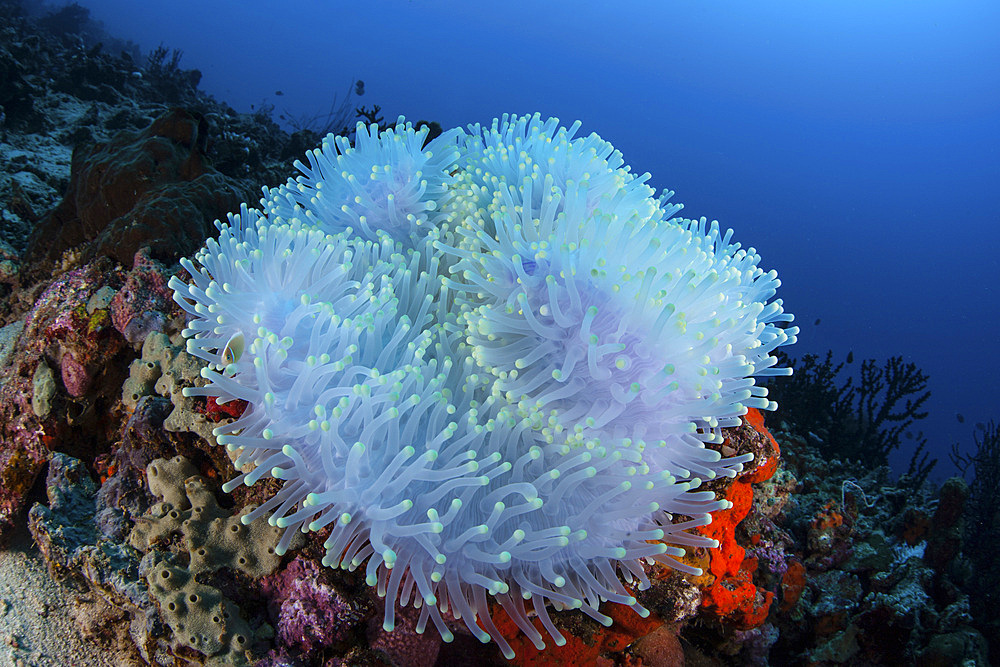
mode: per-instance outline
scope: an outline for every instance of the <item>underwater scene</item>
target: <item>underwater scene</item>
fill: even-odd
[[[1000,664],[1000,298],[1000,5],[986,0],[764,2],[355,0],[173,0],[0,0],[0,666],[500,667],[973,666]]]

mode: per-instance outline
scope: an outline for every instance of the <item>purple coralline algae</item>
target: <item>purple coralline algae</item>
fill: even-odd
[[[93,379],[93,372],[89,370],[86,366],[78,361],[72,353],[67,353],[63,355],[60,366],[62,381],[67,393],[74,398],[78,398],[84,396],[91,386]]]
[[[442,645],[442,639],[435,633],[417,631],[417,625],[420,615],[420,609],[415,609],[411,606],[401,607],[395,617],[395,627],[389,632],[379,620],[384,612],[384,600],[378,599],[378,615],[369,622],[369,638],[371,648],[380,652],[389,658],[390,664],[411,667],[434,667]]]
[[[167,287],[166,269],[161,263],[151,258],[149,248],[145,247],[134,254],[133,267],[126,277],[124,284],[111,301],[110,309],[113,325],[131,344],[141,343],[151,331],[163,330],[172,308],[171,290]]]
[[[327,568],[322,568],[314,561],[298,557],[283,570],[265,579],[263,583],[263,591],[270,596],[269,611],[277,630],[277,637],[283,645],[308,653],[318,648],[331,646],[347,641],[355,630],[373,611],[372,606],[351,598],[340,591],[330,579]]]

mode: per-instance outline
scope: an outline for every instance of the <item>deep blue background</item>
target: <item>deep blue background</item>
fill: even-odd
[[[974,423],[1000,417],[999,296],[1000,192],[1000,3],[990,0],[690,1],[589,3],[577,1],[509,0],[499,3],[449,0],[382,1],[286,0],[81,0],[112,34],[151,48],[161,43],[184,51],[182,66],[203,71],[202,87],[242,111],[269,102],[295,115],[320,113],[358,77],[366,82],[365,104],[380,103],[386,118],[433,119],[446,127],[488,121],[506,111],[581,120],[620,149],[635,172],[651,171],[654,187],[674,189],[687,217],[707,216],[735,229],[737,239],[760,250],[764,268],[776,268],[784,284],[780,294],[804,331],[792,354],[831,349],[858,359],[902,354],[931,375],[931,416],[921,425],[947,473],[946,449],[955,441],[971,446]]]

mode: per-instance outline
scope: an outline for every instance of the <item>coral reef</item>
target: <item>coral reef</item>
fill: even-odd
[[[117,402],[122,380],[122,362],[130,356],[123,333],[134,338],[146,335],[151,329],[166,326],[167,319],[173,316],[173,307],[166,297],[164,271],[140,251],[132,270],[127,272],[104,256],[58,277],[40,293],[24,317],[3,329],[8,332],[6,362],[0,369],[0,395],[4,396],[0,429],[5,445],[0,451],[0,477],[4,482],[0,496],[0,533],[23,506],[23,500],[47,458],[47,451],[62,451],[89,461],[113,442],[117,426],[111,409]]]
[[[0,479],[0,537],[4,535],[17,513],[24,508],[24,500],[52,449],[90,460],[110,440],[113,427],[110,408],[122,380],[121,371],[124,342],[111,325],[106,308],[87,308],[95,294],[103,288],[118,289],[123,273],[108,259],[99,259],[79,269],[67,272],[47,286],[15,329],[20,333],[9,342],[8,364],[0,368]]]
[[[85,145],[74,151],[68,192],[59,206],[38,223],[28,245],[25,260],[38,272],[55,262],[65,251],[85,244],[84,260],[104,255],[113,257],[123,264],[130,262],[141,247],[149,246],[155,256],[171,260],[195,247],[211,227],[211,221],[233,209],[250,194],[243,187],[207,165],[203,154],[209,128],[203,116],[177,109],[158,119],[141,133],[121,132],[106,143]]]
[[[596,601],[607,626],[577,608],[550,612],[548,620],[566,642],[540,651],[492,595],[485,600],[499,631],[518,653],[512,663],[477,637],[453,607],[440,615],[454,642],[421,625],[421,608],[398,607],[391,632],[384,629],[386,603],[366,580],[365,566],[352,571],[323,566],[331,525],[304,537],[293,558],[259,551],[281,531],[278,526],[241,526],[242,508],[265,503],[280,491],[280,479],[221,492],[222,481],[253,470],[232,464],[241,452],[214,446],[214,429],[240,420],[250,404],[182,394],[205,385],[203,362],[187,350],[167,280],[192,278],[174,263],[176,250],[156,225],[186,211],[187,249],[202,243],[208,222],[263,183],[286,183],[292,159],[323,139],[304,131],[290,138],[269,119],[267,105],[241,115],[196,90],[200,73],[181,67],[182,53],[163,47],[145,56],[108,36],[80,8],[55,9],[41,20],[26,17],[16,3],[0,3],[0,541],[29,532],[52,577],[69,587],[61,601],[97,656],[124,666],[255,662],[263,666],[512,664],[687,665],[988,665],[1000,652],[997,561],[1000,428],[977,424],[968,453],[954,452],[963,477],[932,487],[922,439],[904,440],[923,415],[926,375],[901,361],[834,364],[832,354],[793,361],[797,375],[768,387],[782,407],[766,433],[755,411],[705,446],[724,458],[752,454],[755,462],[733,478],[701,479],[701,489],[733,503],[699,534],[721,548],[689,547],[679,558],[701,576],[641,562],[650,588],[621,584],[650,614],[644,618],[620,603]],[[474,371],[506,382],[505,390],[547,401],[552,383],[529,386],[530,365],[502,379],[503,348],[488,340],[491,333],[511,343],[536,334],[530,323],[506,319],[458,288],[467,307],[453,326],[473,326],[481,350]],[[459,283],[467,277],[446,270],[459,264],[476,281],[496,265],[479,261],[476,234],[428,238],[441,210],[425,208],[394,218],[400,243],[442,242],[444,277]],[[437,203],[498,213],[513,196],[543,220],[542,189],[532,184],[530,203],[488,128],[479,128],[484,150],[475,154],[514,190],[493,198],[486,176],[466,178],[464,199]],[[528,290],[543,264],[523,233],[501,227],[523,259],[507,267],[522,281],[529,309],[541,315],[549,289]],[[51,607],[36,617],[17,595],[4,593],[0,617],[54,626]],[[691,220],[683,228],[722,255],[730,252],[729,240],[705,222]],[[910,473],[897,481],[885,466],[886,454],[899,446],[913,451]],[[257,534],[252,545],[238,543],[194,515],[197,507],[226,527]],[[360,110],[369,123],[361,143],[376,141],[387,128],[376,106]],[[37,660],[22,638],[10,635],[4,657]],[[271,190],[262,204],[287,217],[305,200],[275,201]],[[191,186],[197,179],[225,186],[230,204]],[[429,127],[418,149],[447,144],[445,132]],[[496,233],[492,220],[473,215],[476,232]],[[539,635],[549,631],[527,603],[528,620]],[[127,189],[145,174],[152,179],[136,198]],[[655,203],[667,217],[678,211],[664,197]],[[350,210],[367,217],[375,196]],[[642,177],[619,174],[638,194]],[[160,482],[146,472],[154,462],[165,473]],[[163,173],[149,169],[162,150]],[[71,224],[54,230],[58,210]],[[415,277],[396,274],[393,290]],[[129,226],[131,214],[150,226]],[[595,177],[592,188],[615,183]],[[565,186],[555,170],[552,185]]]
[[[705,626],[690,624],[681,628],[681,638],[692,644],[686,655],[733,664],[869,665],[874,664],[988,664],[988,626],[970,612],[977,587],[970,586],[966,536],[968,502],[964,484],[952,479],[937,489],[926,482],[927,460],[894,483],[887,465],[871,466],[834,447],[842,436],[836,430],[846,425],[845,433],[858,434],[857,425],[873,421],[861,414],[884,415],[883,434],[920,415],[916,409],[923,394],[907,395],[912,385],[894,370],[919,381],[923,374],[890,364],[880,373],[863,375],[860,388],[837,379],[840,369],[829,354],[825,363],[813,356],[795,364],[803,374],[775,387],[772,393],[784,403],[771,430],[783,456],[772,478],[755,485],[750,514],[735,528],[736,543],[746,554],[731,548],[730,571],[753,570],[748,578],[761,596],[773,592],[774,600],[761,624],[744,631],[733,624],[743,616],[705,618]],[[702,589],[714,583],[707,576],[695,581]],[[726,591],[730,602],[740,587],[732,584]],[[899,442],[898,433],[872,442]],[[721,609],[702,602],[702,614]],[[885,381],[894,377],[899,380],[886,392]],[[863,409],[855,397],[868,396]],[[878,405],[877,395],[892,405]],[[753,588],[743,585],[748,600]]]
[[[965,550],[962,533],[965,493],[961,480],[950,480],[937,490],[928,484],[892,483],[887,466],[868,470],[856,463],[827,458],[825,445],[811,435],[819,426],[806,420],[794,423],[784,422],[773,431],[786,456],[783,463],[795,471],[798,483],[793,503],[786,506],[780,522],[794,555],[782,577],[781,603],[767,621],[781,632],[768,651],[772,664],[860,665],[865,664],[987,664],[987,641],[970,611],[970,596],[960,553]]]
[[[287,176],[287,136],[269,116],[239,114],[197,89],[200,73],[180,67],[180,53],[157,48],[144,59],[136,46],[103,33],[99,24],[84,15],[51,15],[55,23],[45,28],[19,10],[19,3],[4,2],[0,8],[0,155],[4,159],[0,182],[0,282],[16,279],[17,270],[1,263],[18,263],[34,227],[44,218],[53,235],[37,238],[29,265],[32,281],[45,275],[30,264],[39,257],[59,258],[70,242],[102,233],[107,242],[101,247],[127,265],[138,248],[171,238],[169,227],[160,227],[151,204],[166,205],[158,214],[182,224],[181,229],[206,225],[233,206],[224,203],[213,213],[213,206],[227,191],[234,205],[264,182],[278,182]],[[98,164],[116,176],[108,192],[76,193],[86,172],[96,179]],[[148,134],[145,146],[129,141],[128,136],[139,137],[158,117],[160,132]],[[107,197],[111,217],[87,205],[91,197]],[[62,199],[58,212],[73,227],[64,232],[55,226],[53,206]],[[67,194],[74,146],[77,173],[73,189]],[[132,225],[120,218],[131,208],[142,224]],[[153,253],[164,251],[173,260],[175,250],[165,243]],[[110,246],[115,236],[128,242],[121,250]],[[198,183],[223,188],[215,194]],[[164,160],[162,168],[150,169],[155,159]],[[198,217],[187,222],[182,215],[184,210]],[[205,236],[201,232],[190,240],[197,245]],[[139,202],[127,187],[132,184],[140,195]],[[180,106],[187,110],[174,115],[171,110]],[[151,232],[166,228],[166,237]],[[99,254],[89,249],[83,259]]]

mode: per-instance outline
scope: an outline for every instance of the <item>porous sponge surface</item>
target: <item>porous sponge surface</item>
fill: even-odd
[[[132,362],[129,369],[129,377],[123,385],[122,403],[132,411],[143,396],[158,395],[169,398],[175,408],[163,424],[168,431],[196,433],[211,443],[216,442],[212,431],[216,424],[207,418],[204,412],[195,409],[193,400],[182,395],[181,388],[203,383],[200,374],[203,364],[196,358],[185,351],[183,342],[176,343],[163,333],[153,331],[144,341],[140,358]]]
[[[146,554],[142,564],[148,587],[172,633],[172,646],[176,650],[185,646],[206,655],[206,665],[235,665],[254,664],[251,647],[255,633],[232,600],[227,599],[219,589],[198,581],[199,576],[227,567],[256,579],[274,572],[281,561],[274,548],[282,531],[263,522],[255,522],[248,526],[242,524],[239,518],[253,507],[246,508],[238,515],[220,507],[213,494],[189,460],[179,456],[169,460],[156,458],[146,469],[150,490],[160,501],[138,520],[129,538],[131,545]]]

